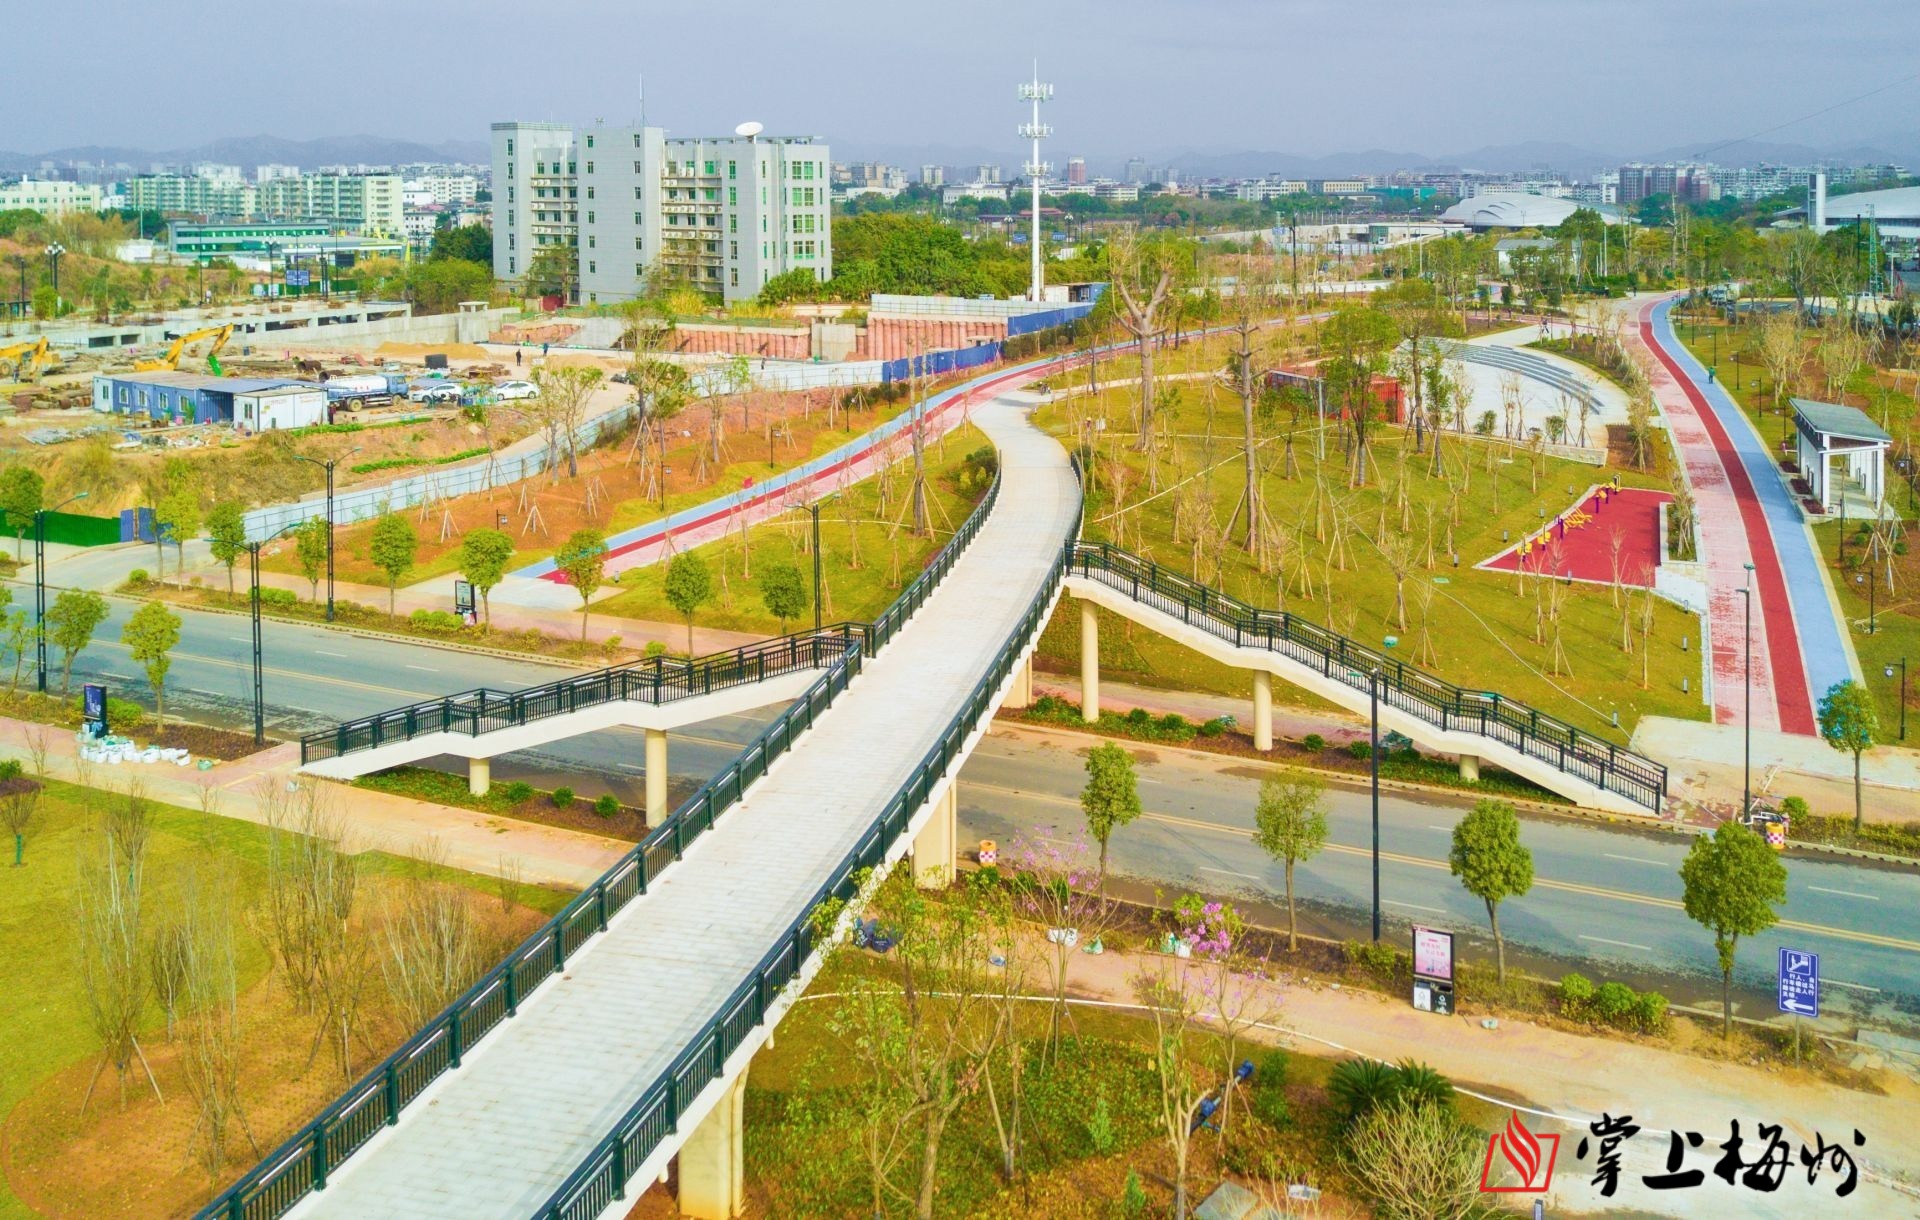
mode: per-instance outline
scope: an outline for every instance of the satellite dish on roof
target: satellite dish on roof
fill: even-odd
[[[763,124],[757,121],[748,121],[738,124],[734,130],[736,135],[749,138],[756,136],[764,130]]]

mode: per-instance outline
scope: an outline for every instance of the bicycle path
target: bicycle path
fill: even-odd
[[[1641,306],[1637,312],[1640,337],[1672,379],[1653,385],[1694,488],[1707,551],[1714,650],[1716,721],[1737,724],[1743,720],[1745,562],[1752,562],[1755,589],[1754,726],[1804,735],[1817,733],[1815,702],[1831,685],[1857,677],[1857,670],[1808,530],[1773,465],[1765,443],[1740,408],[1677,339],[1670,320],[1672,297]]]

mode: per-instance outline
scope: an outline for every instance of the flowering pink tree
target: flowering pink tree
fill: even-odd
[[[1057,1055],[1065,1021],[1070,1020],[1066,999],[1072,964],[1078,952],[1099,942],[1113,924],[1117,908],[1101,892],[1101,877],[1096,856],[1083,836],[1064,841],[1050,836],[1051,828],[1042,828],[1039,837],[1015,839],[1001,858],[1010,873],[1016,914],[1045,926],[1048,944],[1041,956],[1047,972],[1051,999],[1046,1045],[1048,1055]]]
[[[1246,920],[1229,904],[1188,894],[1174,904],[1175,935],[1188,946],[1190,957],[1184,971],[1183,983],[1192,992],[1198,1016],[1218,1029],[1224,1057],[1220,1103],[1215,1115],[1223,1143],[1229,1139],[1229,1119],[1238,1083],[1235,1072],[1246,1035],[1253,1026],[1270,1021],[1279,1009],[1277,991],[1267,977],[1267,960],[1249,951]]]

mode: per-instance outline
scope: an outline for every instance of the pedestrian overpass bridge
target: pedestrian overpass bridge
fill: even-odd
[[[1032,398],[1003,392],[972,416],[1000,451],[1001,475],[952,541],[879,620],[689,662],[619,667],[511,694],[475,691],[354,722],[303,741],[303,764],[314,773],[345,776],[449,751],[476,760],[616,722],[656,729],[715,714],[721,700],[796,699],[760,736],[556,918],[200,1213],[211,1220],[344,1217],[612,1218],[677,1159],[681,1212],[692,1217],[733,1217],[742,1202],[741,1118],[746,1066],[819,967],[808,916],[828,896],[851,897],[857,873],[911,856],[917,879],[933,881],[957,867],[954,787],[959,769],[1000,705],[1031,698],[1031,650],[1063,592],[1110,609],[1255,673],[1256,735],[1271,744],[1271,676],[1292,680],[1347,705],[1378,693],[1387,723],[1442,748],[1468,749],[1589,803],[1657,811],[1664,769],[1488,693],[1460,691],[1294,618],[1253,609],[1110,547],[1077,544],[1081,489],[1062,448],[1027,420]],[[1086,702],[1098,714],[1097,627],[1092,629]],[[1045,366],[1031,366],[981,383],[1009,389]]]

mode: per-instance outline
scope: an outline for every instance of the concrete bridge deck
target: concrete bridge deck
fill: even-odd
[[[998,500],[969,549],[908,625],[863,671],[823,718],[734,808],[568,961],[566,971],[524,999],[515,1018],[503,1023],[333,1173],[324,1191],[308,1194],[289,1214],[300,1217],[527,1217],[539,1210],[634,1102],[668,1068],[812,900],[822,880],[857,844],[986,674],[1042,589],[1078,519],[1079,487],[1060,445],[1030,425],[1027,397],[1007,392],[975,411],[974,420],[1000,448],[1003,481]],[[654,1173],[687,1138],[693,1122],[685,1120],[646,1164],[631,1166],[635,1178]]]

